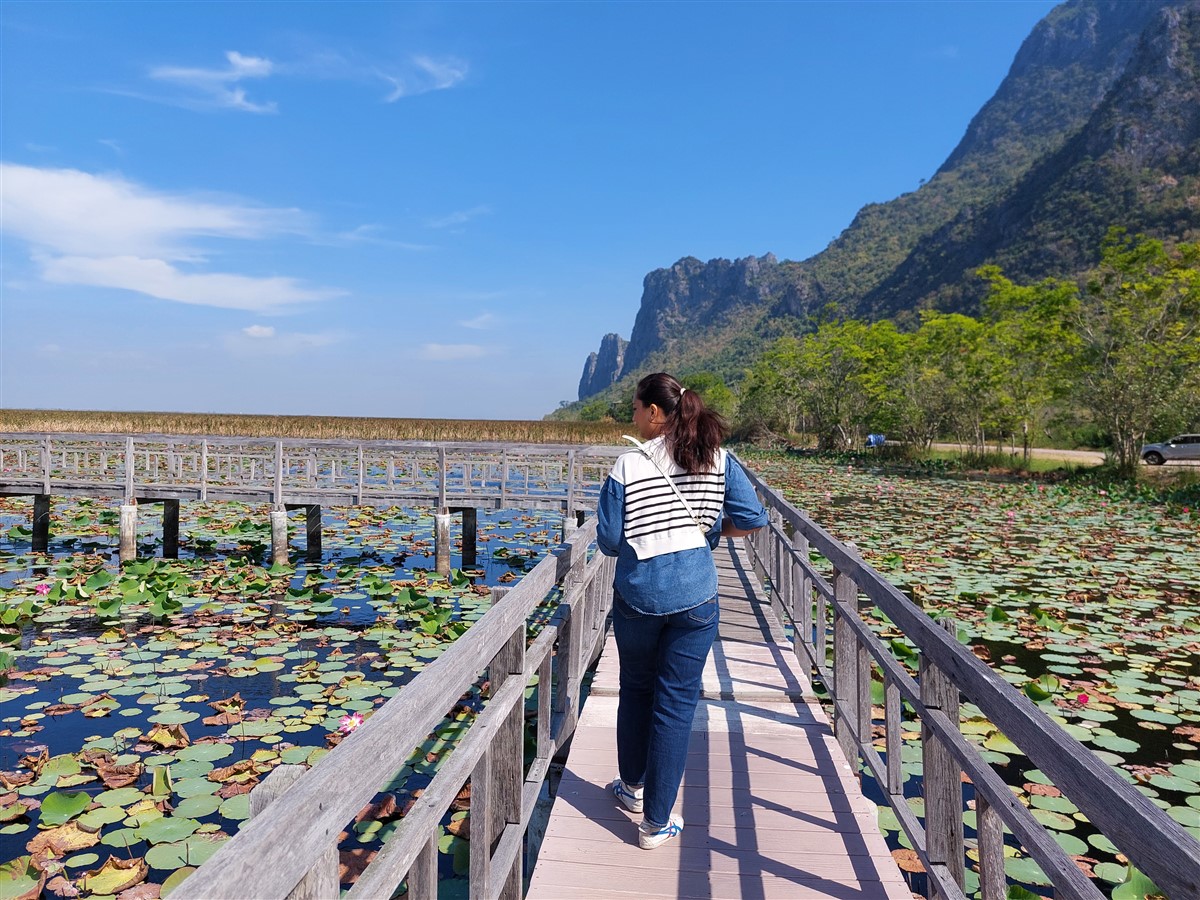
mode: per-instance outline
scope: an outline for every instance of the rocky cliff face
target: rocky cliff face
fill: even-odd
[[[623,366],[603,373],[600,357],[581,382],[581,391],[637,374],[648,364],[684,373],[705,368],[731,373],[768,338],[809,329],[821,314],[912,320],[923,306],[974,313],[984,286],[972,273],[980,264],[996,262],[1016,281],[1073,274],[1094,262],[1103,233],[1114,224],[1164,237],[1200,240],[1200,36],[1200,0],[1070,0],[1052,10],[1023,43],[1003,84],[970,123],[961,142],[925,186],[887,203],[867,205],[825,250],[804,262],[779,262],[770,254],[733,261],[685,259],[648,275]]]
[[[883,315],[898,315],[919,305],[975,312],[984,286],[970,275],[981,265],[992,262],[1024,281],[1071,274],[1094,264],[1105,232],[1112,226],[1183,240],[1200,240],[1200,1],[1180,4],[1131,4],[1153,12],[1127,57],[1120,73],[1086,122],[1061,147],[1041,158],[1006,194],[986,206],[963,210],[947,225],[928,237],[864,300],[864,305]]]
[[[736,321],[738,314],[749,309],[765,310],[774,298],[773,277],[779,262],[769,253],[760,258],[752,256],[736,260],[715,259],[706,263],[692,257],[681,259],[669,268],[654,270],[645,277],[641,303],[628,345],[614,333],[603,337],[599,352],[588,355],[579,387],[579,400],[601,392],[625,374],[638,370],[652,355],[671,352],[678,342],[687,340],[701,330]]]
[[[589,354],[580,382],[578,392],[579,399],[584,399],[602,391],[618,380],[623,372],[628,342],[615,333],[610,333],[605,335],[601,342],[599,351]]]

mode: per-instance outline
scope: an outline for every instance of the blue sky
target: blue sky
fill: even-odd
[[[575,395],[583,361],[607,331],[630,335],[645,274],[687,256],[805,258],[821,250],[865,203],[890,200],[932,175],[1005,75],[1021,42],[1055,3],[1038,0],[936,2],[626,3],[4,2],[0,6],[0,407],[469,418],[538,418]]]

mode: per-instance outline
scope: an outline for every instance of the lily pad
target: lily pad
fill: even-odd
[[[52,792],[43,799],[40,814],[40,821],[42,825],[60,825],[74,818],[84,811],[91,802],[91,797],[84,791],[77,792]]]

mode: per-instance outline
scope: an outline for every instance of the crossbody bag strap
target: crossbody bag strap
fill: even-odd
[[[630,435],[623,435],[624,439],[635,445],[658,470],[683,505],[688,514],[699,529],[705,533],[703,525],[674,481],[662,467],[650,452],[646,449],[646,445]]]

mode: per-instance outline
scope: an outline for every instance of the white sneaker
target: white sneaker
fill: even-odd
[[[681,815],[672,814],[668,823],[664,826],[650,829],[644,821],[639,827],[638,839],[641,849],[648,850],[654,849],[672,838],[677,837],[682,831],[685,824]]]
[[[609,786],[610,792],[629,810],[636,813],[643,811],[643,801],[644,787],[631,788],[618,777]]]

